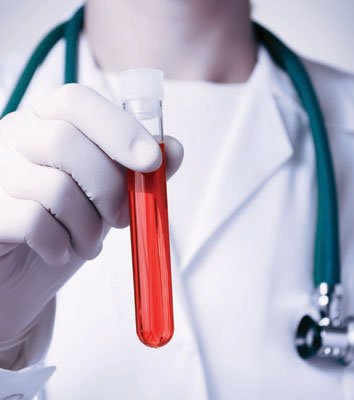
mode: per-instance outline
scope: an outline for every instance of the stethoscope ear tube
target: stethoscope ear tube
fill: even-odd
[[[276,63],[287,72],[297,92],[299,98],[308,117],[313,139],[316,159],[316,168],[318,196],[317,203],[317,222],[314,263],[314,288],[318,287],[320,283],[324,282],[332,287],[340,283],[340,258],[338,224],[338,211],[335,178],[333,164],[329,145],[327,132],[319,103],[310,79],[301,61],[290,49],[273,34],[257,24],[255,24],[257,36],[265,45]]]
[[[46,57],[51,49],[56,45],[59,40],[63,37],[66,23],[62,23],[50,31],[37,46],[24,68],[6,104],[0,117],[1,118],[14,111],[16,111],[35,73]]]
[[[83,26],[84,16],[84,5],[78,9],[70,20],[66,23],[65,30],[65,64],[64,79],[64,83],[77,83],[78,79],[78,48],[79,36]]]
[[[71,19],[66,22],[60,24],[51,30],[36,47],[24,68],[6,104],[0,117],[1,118],[17,109],[28,88],[31,81],[38,68],[43,62],[54,46],[65,36],[65,62],[64,83],[77,83],[77,72],[78,58],[77,54],[78,46],[78,38],[83,25],[84,7],[80,7],[76,12]]]

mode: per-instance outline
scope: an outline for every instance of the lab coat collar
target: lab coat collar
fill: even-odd
[[[241,100],[235,113],[235,117],[221,150],[214,170],[196,216],[190,228],[188,245],[180,255],[180,269],[185,270],[192,265],[195,258],[206,246],[211,245],[213,240],[229,219],[234,217],[252,198],[280,167],[286,163],[293,154],[293,147],[299,122],[306,120],[306,116],[300,106],[290,82],[285,74],[277,68],[264,48],[260,46],[257,64],[247,84]]]

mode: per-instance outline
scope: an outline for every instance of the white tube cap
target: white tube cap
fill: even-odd
[[[156,69],[131,69],[121,72],[118,76],[118,84],[119,96],[122,101],[134,99],[148,98],[162,100],[163,98],[163,71]]]

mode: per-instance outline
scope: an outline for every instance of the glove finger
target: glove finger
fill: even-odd
[[[78,84],[70,84],[62,86],[49,95],[33,104],[33,109],[40,118],[56,120],[64,120],[69,122],[77,128],[108,155],[121,164],[130,169],[142,172],[151,172],[160,166],[162,159],[160,148],[149,132],[136,119],[107,99],[92,89]]]
[[[30,111],[19,111],[12,119],[8,118],[2,128],[6,133],[6,138],[25,158],[34,163],[54,167],[67,173],[73,178],[85,194],[94,204],[97,210],[102,217],[110,226],[121,227],[125,226],[125,214],[120,208],[126,203],[127,193],[125,175],[125,168],[106,155],[103,151],[87,138],[76,128],[66,121],[54,120],[42,120]]]

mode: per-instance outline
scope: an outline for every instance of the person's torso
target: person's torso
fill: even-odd
[[[49,365],[57,365],[57,370],[46,387],[46,400],[92,400],[105,398],[154,400],[159,399],[240,399],[244,400],[269,399],[354,399],[354,375],[350,369],[339,368],[331,370],[316,367],[300,359],[294,348],[293,337],[299,318],[311,308],[313,255],[316,218],[316,184],[313,146],[306,116],[294,96],[290,83],[274,65],[269,65],[272,75],[263,88],[256,87],[240,107],[240,113],[222,135],[222,143],[215,149],[215,142],[203,140],[203,131],[192,141],[188,131],[203,114],[180,105],[187,118],[182,121],[172,107],[178,106],[178,90],[174,90],[166,105],[165,116],[169,134],[176,136],[185,147],[186,162],[168,184],[175,323],[175,336],[169,344],[157,350],[144,347],[136,337],[135,328],[129,228],[121,230],[111,230],[105,241],[103,250],[97,259],[86,263],[59,293],[55,334],[47,359]],[[347,312],[354,311],[354,245],[354,214],[351,209],[351,201],[354,197],[354,125],[350,119],[340,120],[345,110],[332,114],[329,125],[331,146],[335,164],[340,208],[341,252]],[[51,60],[52,69],[44,66],[26,101],[50,88],[48,76],[61,73],[52,66],[60,64],[52,59],[63,55],[58,49]],[[95,77],[93,67],[83,63],[80,81],[106,94],[102,80]],[[188,205],[188,196],[194,196],[193,211],[184,219],[184,211]],[[203,171],[201,162],[206,164],[207,176],[201,177],[202,186],[193,185]],[[330,93],[333,105],[341,102],[338,89]],[[204,154],[216,154],[211,167],[207,164],[210,157],[203,157],[203,146],[209,146]],[[194,161],[196,165],[195,171],[189,170]]]

